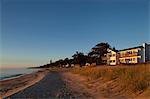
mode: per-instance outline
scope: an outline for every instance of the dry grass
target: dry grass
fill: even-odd
[[[130,91],[134,93],[141,92],[148,88],[150,84],[150,64],[138,64],[140,65],[132,66],[121,66],[117,67],[119,66],[111,67],[91,67],[79,68],[75,68],[71,71],[74,73],[82,75],[87,77],[91,80],[98,79],[98,78],[102,78],[106,80],[107,81],[113,80],[116,79],[119,85],[120,86],[125,89],[125,90]]]

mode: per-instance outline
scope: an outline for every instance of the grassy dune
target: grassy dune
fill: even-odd
[[[150,64],[138,64],[140,65],[132,66],[115,66],[111,67],[109,66],[95,67],[91,67],[75,68],[71,71],[76,74],[80,74],[80,75],[88,77],[91,80],[95,80],[101,78],[106,80],[107,81],[116,80],[118,82],[118,86],[121,86],[124,90],[129,91],[133,93],[137,93],[141,92],[140,93],[147,89],[150,85]]]

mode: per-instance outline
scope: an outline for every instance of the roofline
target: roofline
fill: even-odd
[[[120,50],[118,51],[123,51],[132,49],[141,48],[145,48],[142,46],[138,46],[136,47],[128,48]]]
[[[107,48],[110,50],[116,52],[120,51],[118,50],[114,50],[111,48]]]

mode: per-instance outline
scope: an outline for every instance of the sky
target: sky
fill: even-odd
[[[92,47],[101,42],[107,42],[113,47],[119,50],[120,49],[131,47],[138,46],[144,42],[150,42],[149,27],[148,23],[149,9],[149,0],[1,0],[0,5],[1,3],[0,12],[1,10],[0,23],[0,38],[1,36],[0,45],[0,53],[1,67],[22,67],[37,66],[48,63],[51,58],[54,61],[63,58],[70,57],[77,51],[84,52],[85,54],[89,52]]]

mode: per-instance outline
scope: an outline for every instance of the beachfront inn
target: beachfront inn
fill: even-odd
[[[144,43],[140,46],[135,47],[119,50],[118,51],[116,50],[108,49],[107,58],[107,65],[111,65],[124,64],[133,64],[142,63],[150,61],[150,44]]]
[[[108,53],[107,54],[107,64],[110,65],[114,65],[118,64],[118,55],[117,50],[109,49],[107,49]]]

